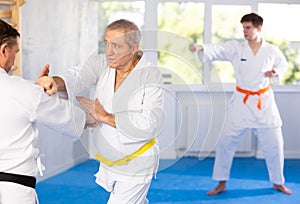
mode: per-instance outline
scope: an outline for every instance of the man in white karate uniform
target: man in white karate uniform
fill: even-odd
[[[215,188],[206,194],[212,196],[226,191],[226,182],[229,178],[234,154],[239,140],[246,130],[250,128],[254,130],[263,150],[269,174],[270,180],[273,184],[273,188],[289,195],[293,192],[284,185],[285,180],[283,172],[284,162],[283,139],[281,128],[282,123],[270,84],[271,79],[278,81],[283,75],[288,68],[288,64],[282,52],[275,46],[264,41],[261,36],[261,31],[263,23],[262,17],[253,12],[242,17],[241,22],[243,29],[245,41],[241,42],[232,40],[219,44],[190,45],[191,52],[197,52],[198,56],[203,62],[216,60],[229,61],[233,64],[236,80],[236,89],[228,106],[228,112],[225,127],[221,138],[217,145],[216,154],[213,172],[213,179],[219,181],[219,185]]]
[[[60,76],[53,76],[55,83],[53,87],[57,86],[59,91],[67,91],[69,98],[75,97],[78,93],[88,87],[95,86],[95,100],[79,97],[77,99],[101,124],[95,129],[93,138],[97,152],[91,153],[96,159],[100,160],[100,167],[96,177],[96,182],[111,193],[108,202],[110,204],[141,204],[148,203],[146,197],[152,178],[156,174],[158,166],[158,146],[156,139],[164,122],[163,103],[162,76],[159,70],[148,62],[142,51],[139,50],[140,32],[138,28],[133,22],[123,19],[111,23],[107,28],[104,40],[105,46],[105,54],[94,54],[80,67],[76,69],[71,69]],[[51,94],[52,88],[44,87]]]
[[[36,145],[38,135],[37,122],[55,130],[59,131],[66,135],[78,137],[84,128],[86,116],[85,112],[65,100],[60,99],[56,96],[49,96],[45,94],[43,88],[31,82],[16,76],[12,76],[8,74],[14,63],[16,54],[19,50],[19,39],[20,35],[18,31],[2,20],[0,20],[0,93],[1,97],[0,104],[0,191],[0,204],[36,204],[38,201],[35,189],[36,181],[35,175],[42,170],[42,165],[39,158],[39,150]]]

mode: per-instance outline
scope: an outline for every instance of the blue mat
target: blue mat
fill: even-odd
[[[213,164],[213,159],[209,158],[202,160],[186,157],[179,160],[168,168],[159,171],[157,178],[152,183],[148,194],[148,198],[151,204],[243,204],[247,203],[252,204],[262,203],[265,204],[300,204],[300,160],[285,160],[285,169],[286,185],[293,191],[293,195],[285,195],[272,189],[272,184],[268,180],[268,175],[264,160],[252,158],[235,158],[231,173],[231,178],[227,184],[227,192],[217,196],[209,197],[205,193],[217,185],[216,181],[211,180],[211,175]],[[39,199],[41,204],[64,204],[68,203],[75,204],[105,204],[109,196],[108,193],[94,182],[95,178],[93,175],[97,172],[99,163],[94,160],[89,160],[72,168],[67,171],[37,184],[37,190]],[[161,165],[163,166],[173,161],[162,160]]]

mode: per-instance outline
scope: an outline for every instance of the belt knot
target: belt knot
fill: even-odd
[[[244,104],[247,102],[249,96],[252,95],[257,95],[259,96],[258,105],[257,103],[257,108],[261,110],[261,106],[262,100],[261,94],[262,94],[269,90],[270,88],[270,86],[268,86],[264,88],[257,91],[246,90],[241,88],[238,86],[236,86],[236,90],[241,93],[245,94],[245,96],[243,100]]]

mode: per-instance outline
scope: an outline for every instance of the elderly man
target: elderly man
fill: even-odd
[[[55,91],[55,86],[60,91],[67,91],[69,98],[76,96],[82,90],[93,85],[96,87],[95,92],[95,100],[91,100],[83,97],[76,97],[79,101],[101,124],[94,130],[94,140],[97,151],[94,156],[100,161],[100,166],[99,171],[96,175],[96,182],[111,193],[108,202],[110,204],[141,204],[148,203],[146,197],[153,175],[155,175],[158,167],[158,145],[155,139],[164,123],[163,104],[162,76],[159,70],[148,62],[142,51],[139,50],[140,32],[137,26],[133,22],[122,19],[111,23],[107,28],[104,40],[105,46],[105,54],[96,54],[91,56],[83,66],[77,69],[71,69],[60,76],[53,76],[55,83],[50,86],[41,84],[50,95]],[[44,70],[41,72],[48,72]]]

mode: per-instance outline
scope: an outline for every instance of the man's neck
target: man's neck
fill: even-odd
[[[251,49],[253,54],[256,55],[262,43],[262,38],[257,38],[254,40],[248,40],[248,43]]]
[[[248,43],[251,48],[256,48],[261,46],[262,42],[262,38],[258,37],[258,38],[252,40],[248,40]]]
[[[4,67],[0,66],[0,69],[3,70],[7,73],[9,73],[10,69],[2,68]]]

